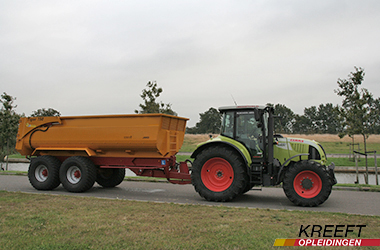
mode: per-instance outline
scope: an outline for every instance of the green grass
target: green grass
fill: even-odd
[[[187,160],[193,161],[195,159],[190,158],[190,155],[176,155],[176,161],[179,162],[183,162]]]
[[[330,165],[332,161],[337,166],[350,166],[355,167],[356,165],[352,158],[351,160],[348,158],[333,158],[329,157],[327,161],[327,165]],[[361,157],[359,161],[358,159],[358,166],[361,167],[365,167],[365,161],[364,157]],[[375,165],[374,158],[368,158],[368,166],[370,167],[374,167]],[[380,166],[380,157],[377,161],[377,164],[379,168]]]
[[[6,192],[2,191],[0,195],[0,249],[278,249],[272,245],[276,238],[297,238],[300,226],[312,224],[329,225],[346,224],[359,225],[366,224],[361,233],[361,238],[380,238],[380,216],[365,216],[334,213],[259,209],[237,208],[218,206],[183,205],[175,204],[144,202],[63,196],[42,195]],[[349,233],[348,238],[357,238],[357,232]],[[285,246],[280,249],[290,249]],[[353,247],[349,249],[359,249]]]
[[[324,148],[326,153],[329,154],[349,154],[350,152],[350,148],[348,143],[342,142],[323,142],[321,143]],[[380,152],[380,143],[367,143],[367,151],[377,151],[379,154]],[[360,152],[362,152],[364,151],[364,147],[363,143],[360,143]],[[356,146],[354,150],[358,151]]]
[[[192,152],[196,149],[197,145],[202,141],[197,142],[199,141],[195,141],[187,140],[185,138],[185,140],[180,150],[178,151],[181,152]]]
[[[364,184],[339,184],[339,183],[334,186],[334,187],[338,189],[341,187],[344,189],[345,188],[349,187],[356,188],[360,191],[380,192],[380,186]]]
[[[25,158],[25,156],[21,155],[19,153],[15,154],[9,155],[9,158],[17,158],[18,159]]]

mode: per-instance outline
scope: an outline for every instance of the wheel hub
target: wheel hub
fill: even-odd
[[[217,174],[217,178],[222,178],[223,176],[223,172],[219,170],[218,172],[217,170],[216,176]]]
[[[38,180],[36,181],[42,182],[46,181],[48,178],[49,172],[46,166],[44,165],[41,165],[37,166],[37,167],[35,171],[35,178]]]
[[[74,176],[74,177],[79,178],[81,177],[81,175],[80,171],[75,171]]]
[[[45,177],[49,176],[48,175],[48,173],[47,169],[45,169],[42,171],[42,175]]]
[[[68,171],[67,169],[66,177],[68,181],[72,184],[76,184],[80,182],[81,178],[81,171],[78,167],[74,165],[74,166],[69,167]]]
[[[313,186],[313,181],[312,183],[311,179],[307,178],[305,179],[303,179],[301,183],[301,184],[303,187],[303,188],[307,190],[312,188]]]

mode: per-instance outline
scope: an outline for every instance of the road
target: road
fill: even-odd
[[[106,189],[96,184],[92,189],[84,193],[69,193],[61,186],[52,191],[39,191],[34,189],[30,184],[26,176],[0,175],[0,190],[4,190],[12,192],[20,192],[41,194],[64,195],[87,197],[93,197],[115,199],[120,199],[141,201],[164,202],[169,202],[183,204],[190,204],[238,207],[298,210],[328,212],[337,212],[353,214],[372,215],[380,216],[380,192],[362,192],[356,191],[334,190],[327,201],[318,207],[308,208],[294,206],[286,197],[281,188],[264,188],[260,191],[252,190],[230,202],[224,202],[220,203],[214,202],[209,202],[200,197],[194,190],[193,185],[176,185],[168,183],[146,182],[125,181],[117,187]]]

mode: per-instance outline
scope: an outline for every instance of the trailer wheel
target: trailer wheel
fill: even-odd
[[[290,201],[297,205],[306,207],[310,207],[317,206],[325,202],[328,198],[330,194],[332,189],[332,185],[328,174],[326,170],[319,164],[315,162],[311,161],[301,161],[296,163],[288,169],[285,175],[283,183],[283,188],[286,195]]]
[[[124,180],[125,176],[125,172],[126,172],[124,168],[98,168],[97,173],[96,182],[100,185],[106,188],[119,186],[118,185]]]
[[[59,160],[52,156],[46,155],[44,156],[40,156],[36,158],[33,158],[30,164],[28,171],[28,175],[29,181],[34,188],[38,190],[52,190],[60,185],[59,173],[59,169],[61,164]]]
[[[218,146],[220,147],[211,147],[206,149],[199,154],[194,161],[191,176],[193,185],[195,189],[200,195],[202,197],[210,201],[229,201],[233,199],[238,195],[242,193],[247,184],[247,179],[244,165],[239,156],[231,150],[227,148]]]
[[[91,160],[85,157],[79,156],[74,156],[68,158],[62,163],[59,174],[61,183],[67,191],[71,192],[75,192],[77,193],[86,191],[90,189],[94,185],[96,177],[96,170],[95,166]]]

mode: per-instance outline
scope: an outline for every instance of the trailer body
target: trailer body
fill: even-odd
[[[23,155],[30,156],[33,170],[29,169],[29,178],[33,186],[41,185],[42,189],[46,189],[43,184],[51,177],[56,179],[54,183],[62,182],[65,178],[76,184],[82,179],[88,177],[83,174],[90,168],[94,176],[90,176],[92,184],[97,179],[121,178],[127,167],[139,176],[161,177],[166,178],[173,183],[182,184],[191,183],[189,172],[186,163],[177,164],[175,157],[183,143],[187,118],[161,114],[136,114],[132,115],[75,116],[59,117],[32,117],[20,119],[16,145],[16,150]],[[71,173],[65,173],[61,171],[61,166],[67,161],[73,165],[89,165],[71,169]],[[77,191],[75,188],[68,191],[80,192],[85,191],[81,186]],[[59,169],[62,173],[56,173]],[[93,187],[88,184],[88,188]],[[51,185],[47,185],[49,190]]]
[[[21,118],[17,138],[16,150],[21,154],[35,156],[41,155],[66,156],[77,155],[99,157],[130,157],[130,156],[142,158],[167,157],[174,156],[181,147],[183,143],[187,118],[172,116],[161,114],[137,114],[135,115],[74,116],[66,117],[39,117]]]

